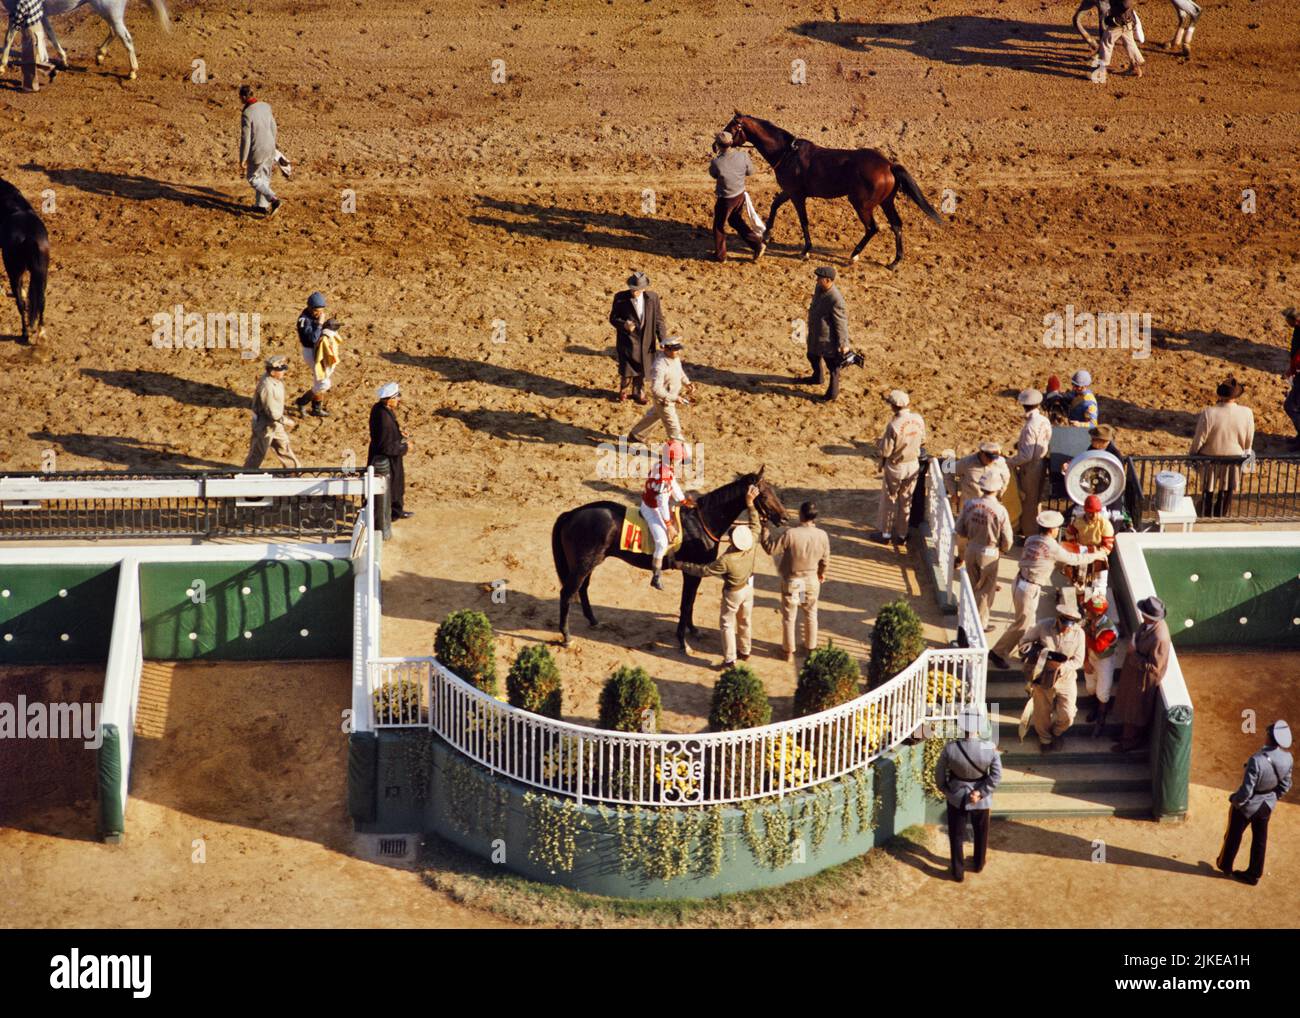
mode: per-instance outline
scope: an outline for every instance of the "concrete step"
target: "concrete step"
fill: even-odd
[[[986,685],[986,698],[989,703],[1015,703],[1023,704],[1027,698],[1024,679],[1020,674],[1002,673],[996,680],[991,669]],[[1077,686],[1077,697],[1080,702],[1087,696],[1083,680],[1079,679]]]
[[[1060,762],[1051,753],[1036,760],[1020,760],[1017,766],[1004,765],[1002,779],[995,794],[999,796],[1011,792],[1050,792],[1061,793],[1139,791],[1150,790],[1151,774],[1147,767],[1135,761],[1116,760],[1085,763]]]
[[[1015,704],[1007,703],[998,704],[999,709],[989,715],[990,724],[996,727],[999,745],[1004,751],[1019,745],[1019,723],[1025,700]],[[1120,736],[1122,726],[1109,721],[1101,728],[1102,734],[1094,740],[1093,735],[1098,726],[1085,720],[1086,712],[1080,712],[1067,734],[1067,742],[1092,742],[1104,744],[1107,750]],[[1032,727],[1026,732],[1025,745],[1034,744],[1032,748],[1036,748],[1036,739]]]
[[[1045,792],[1019,791],[1004,792],[1000,789],[994,794],[993,817],[1007,819],[1044,819],[1079,816],[1150,817],[1153,809],[1150,791],[1080,792],[1069,794]]]
[[[1128,753],[1118,753],[1113,751],[1114,740],[1106,736],[1093,740],[1072,727],[1065,739],[1064,747],[1045,753],[1040,749],[1037,738],[1031,728],[1023,742],[1019,741],[1014,731],[1006,738],[999,739],[998,748],[1002,755],[1004,767],[1036,766],[1038,762],[1081,764],[1114,763],[1132,764],[1149,770],[1148,751],[1144,748]]]

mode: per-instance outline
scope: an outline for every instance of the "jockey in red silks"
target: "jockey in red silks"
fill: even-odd
[[[643,491],[640,512],[654,541],[652,587],[663,590],[662,564],[670,542],[669,529],[672,525],[672,511],[674,504],[694,505],[693,501],[687,499],[676,478],[676,474],[685,460],[685,450],[681,441],[671,440],[662,447],[660,464],[652,467]]]

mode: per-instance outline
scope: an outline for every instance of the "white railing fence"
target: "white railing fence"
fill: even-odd
[[[376,728],[426,727],[477,763],[527,785],[586,801],[633,805],[703,805],[741,801],[809,788],[863,767],[936,722],[953,721],[965,705],[984,703],[986,666],[984,650],[931,649],[890,682],[848,703],[811,716],[742,731],[675,735],[613,732],[557,721],[510,706],[465,683],[432,658],[381,659],[370,662],[371,724]]]
[[[967,570],[963,566],[956,570],[957,578],[957,625],[965,632],[970,648],[986,651],[988,644],[979,615],[973,590]]]

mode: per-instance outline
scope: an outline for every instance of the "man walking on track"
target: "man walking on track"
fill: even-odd
[[[805,501],[800,508],[800,524],[773,532],[764,527],[761,539],[762,546],[774,559],[781,581],[781,612],[783,624],[783,649],[787,663],[794,661],[796,618],[799,608],[803,609],[802,648],[806,653],[816,648],[818,639],[818,601],[821,585],[829,565],[830,552],[828,535],[815,525],[819,510],[813,501]]]
[[[963,883],[965,874],[964,841],[968,820],[974,831],[974,853],[971,868],[974,873],[982,872],[986,861],[992,793],[1000,782],[1002,774],[1001,757],[993,743],[980,737],[983,721],[979,708],[967,705],[961,712],[960,721],[963,737],[947,743],[940,754],[935,771],[936,785],[945,795],[950,854],[950,870],[955,881]]]
[[[760,234],[754,231],[745,220],[744,215],[747,206],[746,177],[753,174],[754,168],[747,153],[733,146],[733,138],[730,132],[722,131],[716,135],[714,148],[717,153],[710,163],[709,173],[716,181],[716,195],[713,221],[714,255],[718,262],[726,261],[726,224],[730,224],[755,253],[755,261],[762,255],[766,247]]]
[[[835,284],[836,272],[832,266],[815,268],[815,289],[807,316],[807,358],[813,371],[809,377],[800,379],[803,384],[820,385],[823,379],[823,364],[829,375],[829,384],[823,399],[829,402],[838,396],[840,368],[849,349],[848,324],[843,295]]]
[[[1250,885],[1257,885],[1264,871],[1269,821],[1279,799],[1291,789],[1293,758],[1287,750],[1292,746],[1292,734],[1286,720],[1278,720],[1269,727],[1266,745],[1248,759],[1242,785],[1229,797],[1230,811],[1223,845],[1215,866],[1222,872]],[[1253,830],[1249,867],[1242,872],[1232,869],[1246,826]]]
[[[273,216],[278,210],[282,202],[271,189],[271,178],[278,152],[277,143],[277,127],[270,105],[256,98],[250,85],[240,85],[239,93],[243,107],[241,118],[240,163],[246,170],[248,182],[255,194],[254,209]]]
[[[1135,0],[1110,0],[1109,11],[1102,16],[1102,31],[1098,53],[1092,62],[1095,69],[1090,79],[1094,83],[1105,83],[1107,79],[1107,70],[1116,45],[1122,43],[1129,59],[1132,72],[1136,77],[1142,77],[1145,60],[1139,49],[1140,22],[1134,9]]]
[[[1041,411],[1042,393],[1036,389],[1027,389],[1018,394],[1018,402],[1024,408],[1025,416],[1015,453],[1007,463],[1015,471],[1021,502],[1020,535],[1026,539],[1036,533],[1036,520],[1040,511],[1041,492],[1045,479],[1052,435],[1052,424]]]
[[[723,659],[718,668],[725,669],[740,660],[748,660],[751,652],[751,621],[753,606],[753,576],[756,554],[754,533],[761,528],[761,520],[754,503],[759,489],[751,484],[746,495],[748,523],[735,525],[730,532],[731,549],[710,564],[680,563],[681,572],[697,577],[720,576],[724,582],[720,610],[720,630],[723,646]]]
[[[651,370],[658,346],[665,340],[665,328],[659,295],[649,288],[649,277],[644,272],[636,271],[627,279],[628,289],[616,293],[608,320],[616,331],[616,352],[619,376],[618,402],[627,401],[630,386],[632,399],[641,406],[649,403],[643,391],[644,376]]]
[[[1297,433],[1296,437],[1290,440],[1290,449],[1300,450],[1300,312],[1293,306],[1282,312],[1287,325],[1293,330],[1290,345],[1288,366],[1283,375],[1291,384],[1283,406]]]
[[[997,588],[999,555],[1008,551],[1013,547],[1013,529],[1008,512],[997,498],[1001,477],[989,471],[978,480],[981,496],[966,502],[956,522],[956,533],[967,541],[963,560],[971,582],[981,625],[986,632],[990,629],[989,615]]]
[[[297,469],[301,464],[290,446],[288,430],[294,428],[294,422],[285,414],[285,392],[283,380],[287,367],[287,359],[280,354],[268,358],[265,364],[265,373],[258,383],[253,401],[252,436],[249,453],[243,465],[246,470],[260,467],[268,451],[273,448],[284,466]]]
[[[681,338],[674,336],[664,341],[662,353],[655,358],[651,372],[651,397],[653,404],[649,410],[628,434],[629,441],[644,442],[644,434],[657,420],[663,423],[669,440],[685,441],[678,413],[678,405],[690,405],[694,387],[685,374],[680,357],[683,345]]]
[[[882,484],[879,506],[880,531],[871,538],[879,543],[892,543],[897,547],[907,541],[912,500],[920,472],[919,455],[925,436],[925,425],[921,416],[909,409],[911,399],[905,391],[894,389],[884,394],[883,399],[894,409],[894,415],[887,425],[879,443]]]

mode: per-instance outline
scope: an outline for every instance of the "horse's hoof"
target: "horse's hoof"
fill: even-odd
[[[801,253],[800,258],[801,261],[807,261],[810,256],[810,252],[806,251]]]
[[[128,80],[136,80],[137,76],[137,71],[133,70],[128,73]]]
[[[886,268],[892,271],[896,271],[899,264],[901,260],[894,260],[887,265]]]
[[[104,63],[106,56],[104,52],[97,52],[95,59],[97,65],[101,65]]]
[[[852,255],[849,260],[850,264],[857,264],[859,257],[859,255]]]

